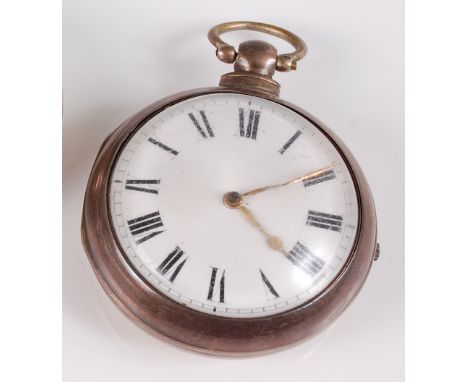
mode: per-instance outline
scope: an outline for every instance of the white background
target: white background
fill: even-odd
[[[252,381],[259,378],[277,381],[293,378],[322,381],[402,381],[404,365],[404,210],[403,52],[403,1],[367,0],[297,1],[293,3],[258,1],[222,2],[218,1],[172,2],[152,1],[66,0],[63,13],[63,226],[63,373],[65,381],[133,380],[150,381],[165,378],[175,381],[192,380]],[[185,89],[216,85],[220,74],[230,71],[230,66],[218,62],[205,36],[208,29],[218,22],[246,19],[277,24],[301,36],[309,44],[309,55],[299,63],[297,72],[276,75],[282,85],[282,97],[308,110],[335,130],[356,156],[368,178],[376,203],[382,252],[359,296],[333,326],[317,337],[290,349],[269,355],[237,359],[205,356],[182,350],[150,336],[135,326],[115,308],[100,287],[88,263],[81,245],[79,231],[83,196],[88,174],[100,143],[123,120],[146,105],[165,96]],[[256,34],[240,32],[225,36],[227,40],[237,43]],[[283,51],[289,48],[286,44],[267,38]]]

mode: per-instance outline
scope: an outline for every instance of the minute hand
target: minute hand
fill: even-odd
[[[284,183],[266,186],[254,189],[250,191],[246,192],[241,195],[244,197],[253,195],[267,190],[284,186],[302,181],[312,177],[317,176],[331,169],[334,166],[329,166],[327,167],[313,171],[301,176]]]

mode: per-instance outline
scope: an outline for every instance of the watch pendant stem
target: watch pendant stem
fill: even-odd
[[[278,96],[280,91],[280,84],[271,78],[275,72],[278,54],[276,48],[267,42],[256,40],[242,42],[239,46],[239,50],[234,61],[234,72],[228,73],[222,76],[220,82],[220,86],[236,88],[246,88]]]
[[[294,34],[282,28],[269,24],[247,21],[235,21],[216,25],[208,33],[208,39],[217,48],[216,53],[219,60],[226,63],[234,63],[234,72],[228,73],[221,77],[220,86],[234,88],[251,90],[278,96],[281,87],[272,77],[276,70],[285,72],[297,69],[297,61],[303,58],[307,52],[307,47],[304,41]],[[257,40],[247,41],[240,44],[238,52],[233,47],[222,40],[220,35],[224,33],[237,30],[250,30],[264,33],[278,37],[290,43],[295,49],[292,53],[278,55],[276,48],[267,42]]]

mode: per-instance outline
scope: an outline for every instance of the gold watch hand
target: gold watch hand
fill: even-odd
[[[276,236],[271,235],[267,233],[263,227],[258,221],[250,210],[244,206],[240,204],[237,208],[247,220],[250,223],[262,233],[266,237],[268,246],[272,249],[281,253],[287,257],[287,253],[285,250],[281,240]]]
[[[250,196],[267,190],[284,186],[306,180],[313,177],[318,176],[330,170],[334,166],[329,166],[327,167],[313,171],[284,183],[273,185],[257,188],[253,190],[246,192],[242,194],[243,197]]]

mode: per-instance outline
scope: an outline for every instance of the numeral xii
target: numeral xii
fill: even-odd
[[[239,132],[241,137],[249,138],[256,140],[257,134],[260,118],[260,111],[252,110],[252,109],[248,111],[248,116],[246,116],[245,108],[239,108]],[[246,122],[247,117],[248,118],[247,125]]]

